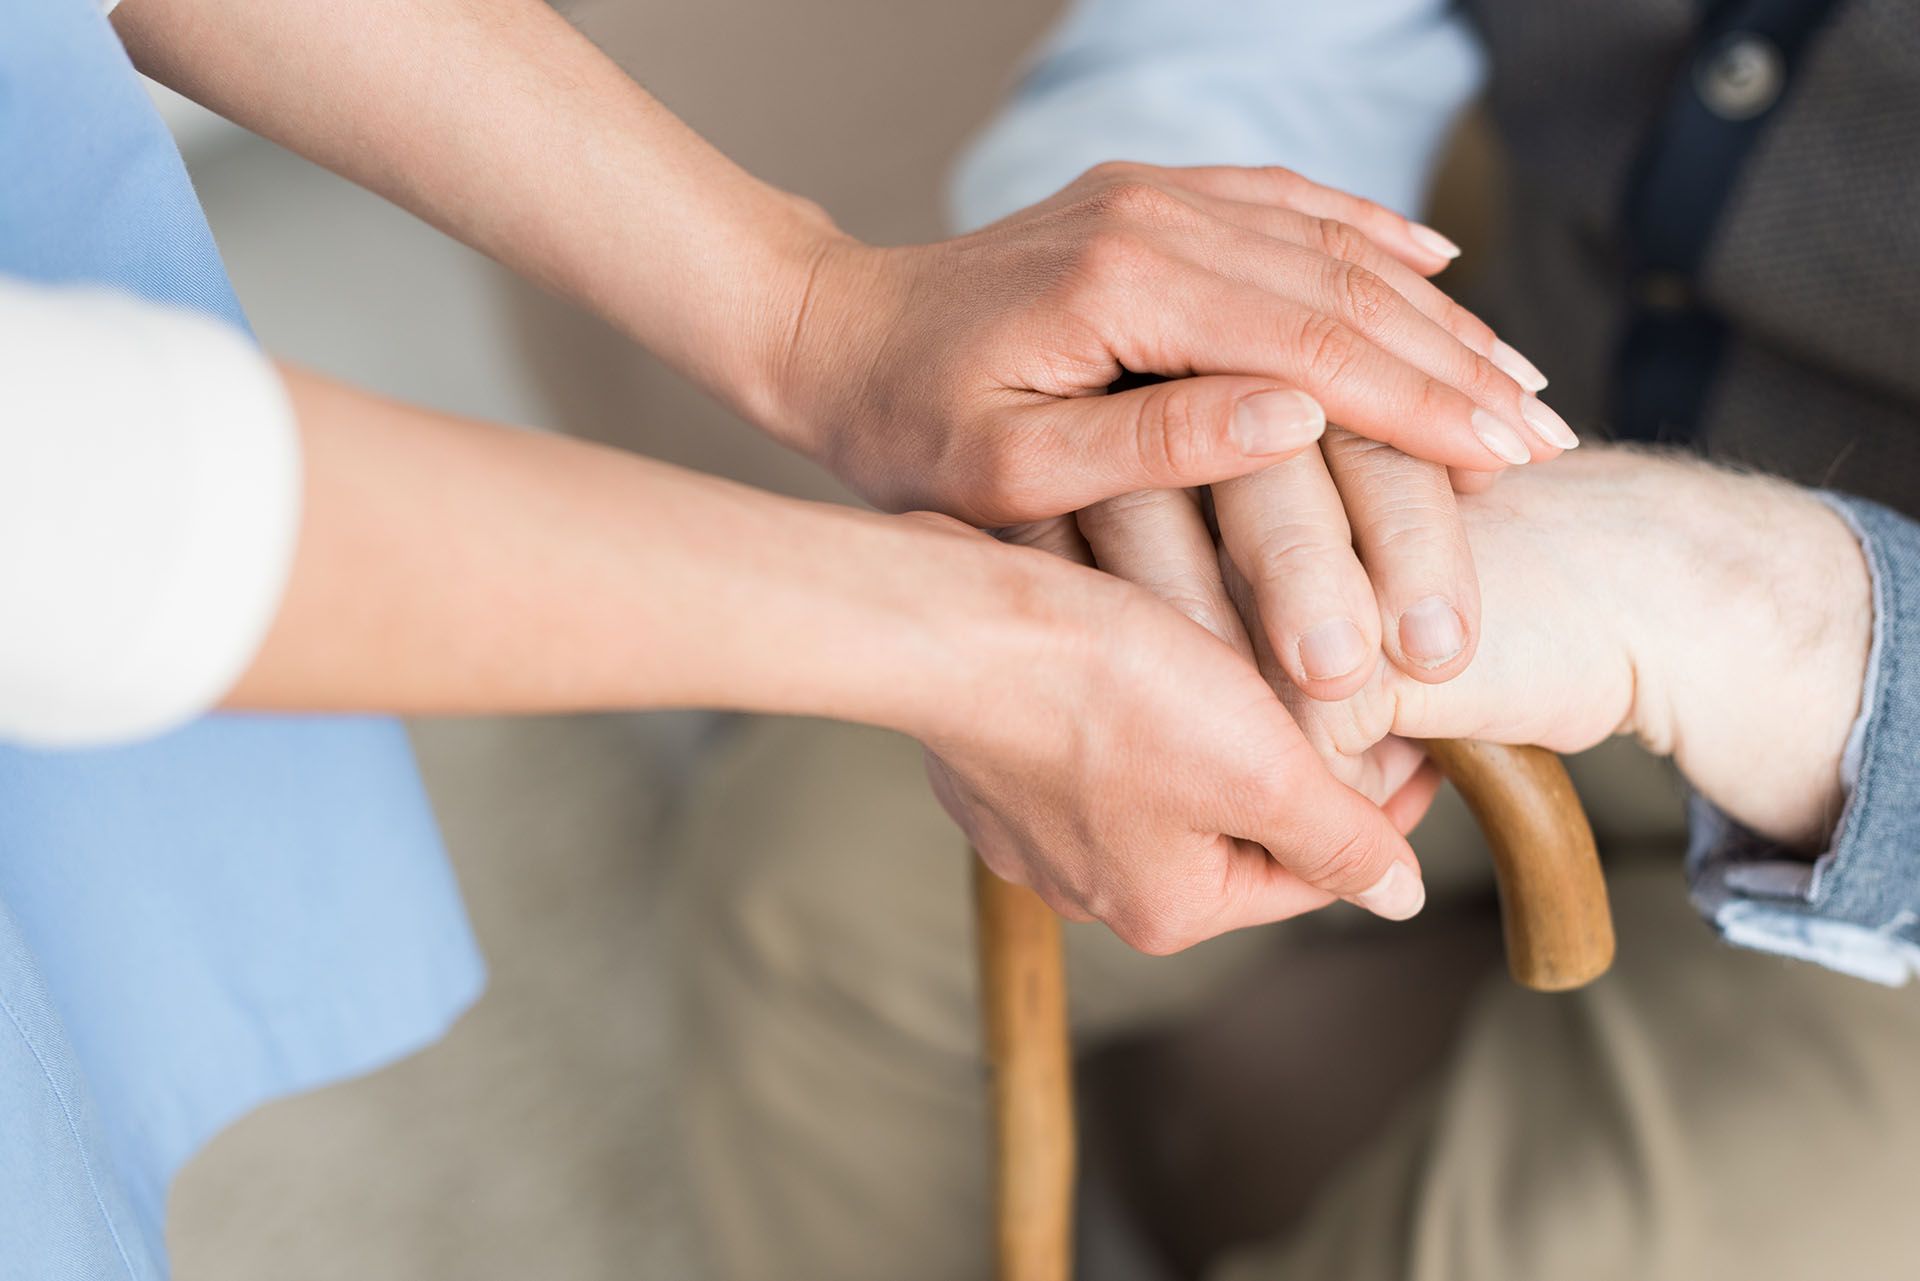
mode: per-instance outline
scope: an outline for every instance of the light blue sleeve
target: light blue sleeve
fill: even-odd
[[[1063,20],[1038,50],[1011,100],[966,151],[957,169],[949,213],[960,228],[977,227],[1046,197],[1098,162],[1121,159],[1169,165],[1214,164],[1283,165],[1327,185],[1364,195],[1403,212],[1418,214],[1437,156],[1458,114],[1482,83],[1485,56],[1465,18],[1445,0],[1074,0]]]
[[[1841,972],[1893,986],[1920,972],[1920,523],[1866,500],[1824,492],[1821,496],[1845,519],[1863,543],[1872,579],[1874,626],[1861,707],[1844,753],[1841,776],[1849,791],[1829,849],[1813,861],[1764,841],[1695,796],[1688,869],[1694,903],[1727,941],[1741,946],[1806,959]]]

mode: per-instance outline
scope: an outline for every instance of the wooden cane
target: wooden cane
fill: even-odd
[[[1059,921],[1035,893],[999,880],[976,859],[974,867],[982,1002],[994,1126],[994,1208],[997,1272],[1000,1281],[1067,1281],[1071,1278],[1075,1141],[1065,979]],[[1606,972],[1614,952],[1613,928],[1591,828],[1561,761],[1543,749],[1451,740],[1428,742],[1429,753],[1459,789],[1486,837],[1494,858],[1510,972],[1522,985],[1547,992],[1582,986]]]

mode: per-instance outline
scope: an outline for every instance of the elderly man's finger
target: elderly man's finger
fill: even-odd
[[[1339,493],[1317,449],[1259,473],[1214,486],[1213,494],[1222,545],[1253,592],[1259,621],[1274,657],[1294,685],[1316,699],[1342,699],[1357,690],[1379,661],[1379,613],[1372,586],[1352,547],[1351,531]]]
[[[1079,564],[1093,565],[1093,554],[1081,534],[1073,516],[1069,515],[1002,527],[991,532],[1002,542],[1039,549]]]
[[[1248,636],[1222,582],[1218,553],[1195,492],[1178,489],[1141,491],[1097,504],[1078,513],[1078,526],[1099,568],[1142,586],[1243,653],[1252,656]]]
[[[1396,667],[1419,680],[1437,684],[1458,674],[1471,660],[1479,626],[1480,596],[1469,547],[1446,470],[1350,433],[1331,431],[1322,451],[1352,527],[1354,542],[1378,600],[1383,650]]]

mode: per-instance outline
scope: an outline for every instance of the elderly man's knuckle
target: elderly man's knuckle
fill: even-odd
[[[1396,460],[1403,460],[1407,457],[1391,446],[1359,434],[1336,428],[1328,431],[1321,444],[1329,466],[1343,479],[1350,477],[1364,479],[1384,478],[1394,470]]]
[[[1261,531],[1252,541],[1252,569],[1257,585],[1297,584],[1325,571],[1336,552],[1345,548],[1350,538],[1349,530],[1287,521]]]
[[[1181,497],[1177,491],[1147,488],[1124,493],[1102,501],[1082,510],[1078,515],[1082,528],[1096,534],[1111,532],[1120,536],[1137,521],[1148,519],[1171,499]]]
[[[1382,561],[1389,564],[1423,566],[1437,557],[1445,557],[1458,529],[1458,516],[1441,504],[1416,496],[1404,496],[1388,500],[1369,520],[1368,542]]]
[[[1223,603],[1201,582],[1190,576],[1184,575],[1172,581],[1163,580],[1149,585],[1155,596],[1181,614],[1217,636],[1227,635],[1229,614]]]

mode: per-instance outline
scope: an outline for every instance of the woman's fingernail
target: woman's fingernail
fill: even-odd
[[[1432,228],[1417,222],[1409,222],[1410,235],[1418,245],[1429,252],[1450,260],[1458,258],[1462,252],[1461,248],[1451,240]]]
[[[1299,451],[1320,438],[1326,427],[1326,414],[1317,400],[1302,391],[1287,389],[1255,393],[1242,400],[1235,409],[1231,425],[1232,440],[1243,453],[1260,456]]]
[[[1421,599],[1402,613],[1399,625],[1402,650],[1410,658],[1426,667],[1437,667],[1456,657],[1466,645],[1465,629],[1457,612],[1445,598],[1436,595]]]
[[[1485,409],[1475,409],[1470,416],[1470,425],[1481,442],[1498,460],[1510,465],[1522,465],[1530,461],[1530,452],[1517,431]]]
[[[1516,349],[1502,339],[1496,339],[1488,355],[1491,362],[1521,385],[1525,390],[1536,393],[1546,387],[1549,381],[1542,371]]]
[[[1530,395],[1522,399],[1521,410],[1522,416],[1530,427],[1547,443],[1563,450],[1578,448],[1580,441],[1565,420],[1536,396]]]
[[[1426,899],[1423,881],[1404,864],[1396,862],[1372,887],[1352,897],[1355,903],[1382,918],[1397,921],[1409,919],[1421,910]]]
[[[1326,680],[1345,676],[1360,666],[1367,656],[1366,641],[1357,626],[1347,619],[1334,619],[1315,626],[1300,637],[1299,648],[1302,669],[1310,680]]]

